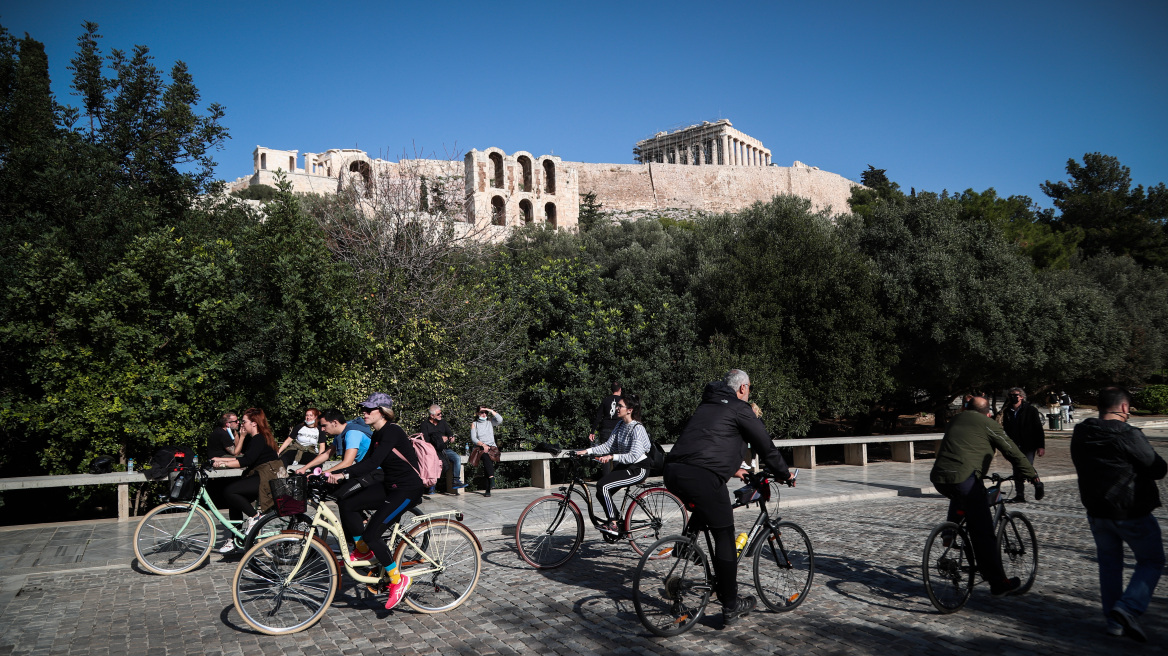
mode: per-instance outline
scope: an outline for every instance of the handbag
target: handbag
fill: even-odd
[[[483,454],[483,450],[481,446],[476,445],[469,456],[468,463],[470,467],[476,467],[479,463]]]

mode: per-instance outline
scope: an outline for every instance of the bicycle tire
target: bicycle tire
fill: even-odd
[[[410,576],[413,582],[403,600],[410,606],[421,613],[436,613],[449,611],[463,604],[476,587],[481,571],[481,554],[478,543],[470,529],[456,521],[447,519],[426,520],[409,530],[408,536],[435,562],[430,562],[411,544],[404,540],[399,543],[393,555],[403,575]]]
[[[814,554],[811,542],[805,530],[793,522],[784,521],[777,524],[778,539],[771,533],[767,533],[754,545],[753,572],[756,589],[762,602],[774,612],[790,611],[800,605],[807,598],[814,576]]]
[[[269,537],[280,534],[286,531],[308,532],[311,528],[313,519],[306,514],[298,514],[290,516],[279,516],[275,510],[270,510],[261,517],[245,537],[243,548],[245,552],[257,543]],[[275,553],[268,553],[273,557],[285,557]]]
[[[216,534],[214,522],[204,509],[193,503],[166,503],[156,507],[144,516],[135,529],[133,537],[134,552],[138,562],[144,569],[159,575],[175,575],[191,571],[206,562],[213,548]]]
[[[681,500],[664,488],[650,488],[635,497],[627,510],[624,525],[631,546],[638,555],[643,555],[647,547],[665,536],[682,533],[687,522],[688,514]]]
[[[233,577],[232,586],[232,599],[237,612],[251,628],[268,635],[285,635],[305,630],[318,622],[330,606],[341,581],[334,555],[320,539],[302,534],[280,534],[265,539],[256,544],[242,557]],[[309,550],[291,582],[287,580],[304,549]],[[296,555],[290,559],[269,557],[272,553]]]
[[[1007,578],[1018,577],[1021,583],[1015,594],[1026,593],[1032,586],[1036,577],[1038,562],[1038,552],[1036,535],[1033,526],[1026,516],[1016,510],[1005,514],[999,524],[997,533],[998,547],[1003,567]]]
[[[520,557],[531,566],[541,569],[548,569],[561,566],[573,557],[582,543],[584,534],[584,522],[579,508],[570,500],[560,495],[553,494],[538,498],[530,503],[522,512],[516,524],[515,535],[516,544]]]
[[[687,631],[701,619],[714,591],[706,555],[694,540],[682,535],[675,535],[661,539],[649,547],[639,560],[633,579],[633,602],[638,617],[644,627],[656,635],[666,637],[678,635]]]
[[[972,546],[964,529],[953,522],[943,522],[933,529],[926,543],[922,561],[922,572],[926,591],[931,602],[941,613],[948,614],[961,609],[967,601],[973,589],[976,570],[976,564],[972,555]],[[951,537],[951,542],[947,547],[943,541]]]

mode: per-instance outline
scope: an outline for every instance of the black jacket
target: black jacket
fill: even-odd
[[[733,389],[721,380],[706,384],[701,403],[683,430],[680,437],[666,458],[666,463],[683,463],[708,469],[728,481],[739,468],[745,458],[747,443],[753,448],[767,468],[781,480],[789,479],[789,470],[779,451],[775,448],[762,421],[755,415],[749,404],[737,398]]]
[[[420,423],[416,429],[416,433],[421,433],[426,440],[434,447],[437,454],[440,458],[444,458],[443,454],[445,449],[452,448],[448,443],[444,442],[443,437],[453,437],[453,432],[446,420],[442,419],[435,424],[427,418]]]
[[[1161,505],[1156,480],[1164,478],[1168,470],[1168,464],[1153,449],[1140,429],[1118,420],[1104,420],[1092,417],[1075,426],[1071,443],[1071,456],[1077,472],[1081,500],[1089,516],[1104,519],[1120,520],[1144,517]]]
[[[608,438],[620,420],[616,415],[616,407],[621,397],[614,394],[606,397],[601,401],[596,410],[591,426],[594,433],[599,437],[598,442],[602,442]]]
[[[1045,432],[1043,426],[1043,421],[1039,410],[1024,400],[1016,412],[1010,407],[1002,408],[1003,428],[1007,435],[1023,453],[1029,453],[1045,448]]]

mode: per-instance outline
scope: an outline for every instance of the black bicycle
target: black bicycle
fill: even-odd
[[[653,544],[642,557],[634,574],[633,601],[639,619],[647,629],[659,636],[673,636],[685,632],[700,620],[716,588],[716,580],[708,553],[713,553],[712,539],[706,526],[694,527],[692,521],[683,534],[666,537]],[[736,492],[735,508],[758,503],[759,514],[738,553],[738,563],[749,557],[753,559],[753,578],[759,599],[772,611],[785,612],[794,609],[807,598],[814,575],[814,551],[806,532],[795,523],[771,516],[766,505],[772,495],[773,475],[765,471],[747,475],[747,485]],[[698,539],[698,531],[705,533],[705,551]],[[776,489],[774,496],[777,511],[778,495]],[[792,470],[791,483],[798,471]]]
[[[570,452],[568,485],[560,487],[559,492],[537,498],[523,510],[517,522],[515,534],[516,545],[521,558],[534,567],[544,569],[559,567],[572,558],[582,543],[584,535],[583,517],[574,496],[585,501],[592,524],[599,529],[605,522],[595,514],[592,495],[588,484],[581,476],[581,464],[587,456],[578,456]],[[625,488],[619,515],[623,516],[617,532],[601,531],[602,536],[609,544],[627,539],[638,554],[647,554],[646,547],[665,535],[682,530],[686,523],[688,515],[681,500],[662,487],[643,482]],[[558,456],[562,451],[553,445],[541,444],[536,450]]]
[[[926,591],[933,605],[942,613],[953,613],[964,606],[972,592],[978,567],[966,527],[967,517],[962,513],[958,522],[945,521],[937,525],[930,534],[925,546],[922,562],[922,571]],[[1015,476],[1003,477],[996,473],[981,477],[994,483],[986,492],[992,509],[995,533],[1003,567],[1007,578],[1017,577],[1022,584],[1015,593],[1020,594],[1029,590],[1035,581],[1038,561],[1038,551],[1035,531],[1029,519],[1019,511],[1006,511],[1002,484],[1014,481]],[[1042,500],[1044,488],[1041,483],[1035,483],[1035,499]]]

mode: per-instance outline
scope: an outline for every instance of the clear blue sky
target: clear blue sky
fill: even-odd
[[[722,117],[765,143],[780,166],[796,160],[857,180],[869,163],[883,169],[905,189],[954,190],[996,188],[1002,195],[1025,194],[1048,206],[1038,184],[1065,178],[1065,161],[1096,150],[1120,158],[1140,185],[1168,182],[1168,1],[865,2],[461,2],[104,2],[3,0],[0,22],[18,37],[26,33],[46,44],[57,101],[76,105],[66,69],[85,19],[101,25],[103,51],[148,45],[162,70],[180,58],[188,64],[205,101],[224,104],[232,138],[217,156],[219,177],[230,179],[249,174],[255,145],[314,152],[354,146],[394,160],[404,152],[443,153],[495,146],[587,162],[631,163],[633,143],[659,130]]]

